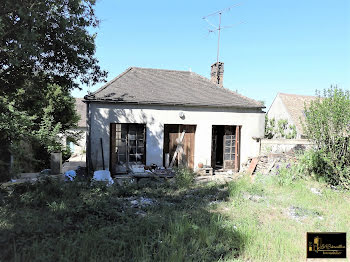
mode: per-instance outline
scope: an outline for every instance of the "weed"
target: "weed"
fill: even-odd
[[[185,168],[180,168],[175,171],[176,173],[175,177],[176,185],[180,188],[184,188],[188,187],[192,184],[194,180],[195,174],[191,169]]]

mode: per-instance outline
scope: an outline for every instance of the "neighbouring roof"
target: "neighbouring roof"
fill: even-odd
[[[182,71],[131,67],[108,83],[96,91],[84,97],[87,100],[106,102],[145,104],[176,105],[195,106],[222,107],[249,108],[265,108],[262,104],[254,100],[241,95],[228,89],[219,87],[208,79],[198,74],[188,71]]]
[[[281,93],[277,94],[279,95],[281,99],[293,121],[299,133],[303,134],[303,130],[301,122],[305,120],[304,105],[308,107],[313,100],[317,99],[317,97],[315,96],[310,96],[300,95],[290,94]]]
[[[78,127],[86,127],[86,106],[84,102],[83,103],[83,98],[75,98],[75,102],[76,110],[78,114],[80,117],[80,119],[78,123]]]

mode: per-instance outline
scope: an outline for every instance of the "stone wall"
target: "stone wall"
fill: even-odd
[[[260,155],[275,154],[282,154],[288,152],[292,150],[306,150],[312,148],[314,144],[306,139],[261,139]]]

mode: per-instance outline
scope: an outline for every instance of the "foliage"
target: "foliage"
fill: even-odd
[[[76,127],[79,117],[75,109],[75,99],[70,95],[68,91],[64,91],[60,86],[54,85],[49,85],[42,95],[44,96],[43,100],[33,101],[33,107],[23,112],[21,104],[26,102],[26,95],[24,89],[18,89],[16,95],[11,97],[7,96],[0,98],[0,105],[3,110],[0,116],[0,134],[2,143],[8,151],[13,156],[14,162],[11,171],[7,168],[2,170],[0,174],[0,181],[4,181],[8,179],[9,173],[14,174],[25,171],[32,172],[44,169],[49,167],[50,157],[51,152],[64,150],[61,140],[62,136],[68,137],[71,141],[75,141],[79,138],[80,132],[66,129]]]
[[[300,178],[301,174],[301,172],[299,164],[293,163],[285,163],[281,165],[277,165],[275,169],[275,176],[274,178],[277,184],[281,186],[288,186],[293,185],[294,181],[295,181]]]
[[[184,187],[188,187],[192,184],[194,180],[195,174],[191,169],[187,168],[180,168],[176,170],[175,181],[176,179],[176,185],[181,188]]]
[[[106,73],[97,65],[98,61],[94,56],[95,52],[95,34],[90,33],[87,29],[97,27],[99,22],[95,16],[94,10],[95,0],[72,0],[68,1],[60,0],[31,0],[27,1],[13,0],[5,0],[0,3],[0,82],[0,95],[16,93],[19,87],[38,88],[37,95],[41,89],[49,84],[57,84],[68,90],[78,86],[77,79],[86,84],[92,84],[104,79]]]
[[[18,90],[12,100],[8,97],[4,96],[0,96],[0,112],[1,110],[0,119],[0,140],[4,143],[9,143],[9,141],[17,140],[22,139],[26,139],[27,137],[32,135],[30,131],[34,124],[34,120],[37,119],[36,115],[28,115],[26,111],[21,111],[16,104],[16,98],[24,94],[23,93],[22,90]]]
[[[178,189],[167,183],[158,183],[151,187],[142,187],[138,184],[114,185],[107,187],[103,185],[92,185],[87,181],[63,183],[52,179],[44,179],[35,184],[26,183],[0,188],[0,261],[7,261],[238,261],[276,262],[281,261],[302,261],[305,257],[305,231],[328,231],[344,232],[350,228],[349,214],[350,210],[350,191],[330,189],[326,184],[304,179],[294,180],[292,186],[280,186],[275,175],[263,175],[257,174],[253,184],[248,176],[244,176],[228,183],[220,184],[195,184],[190,188]],[[133,207],[131,202],[142,198],[151,199],[155,205]],[[317,189],[321,194],[312,193],[311,188]]]
[[[106,72],[101,69],[95,56],[95,34],[91,31],[98,26],[99,22],[94,13],[95,0],[45,0],[35,1],[5,0],[0,2],[0,112],[0,141],[8,153],[12,144],[18,144],[21,140],[32,144],[35,152],[34,157],[47,163],[48,153],[62,149],[57,134],[65,134],[68,130],[76,125],[78,118],[75,112],[74,99],[70,94],[71,90],[78,87],[79,83],[92,84],[105,80]]]
[[[317,100],[311,102],[310,106],[305,107],[305,114],[306,118],[303,127],[308,138],[316,144],[315,152],[310,153],[308,163],[309,170],[329,183],[336,186],[340,186],[344,188],[350,189],[350,103],[350,91],[344,91],[337,87],[332,87],[323,91],[323,97],[319,92]]]
[[[216,261],[226,258],[233,258],[238,255],[242,247],[240,236],[231,225],[226,225],[228,219],[218,214],[212,213],[207,210],[209,202],[218,199],[223,201],[225,188],[221,186],[204,186],[196,188],[196,192],[192,193],[188,190],[179,191],[164,184],[151,189],[147,187],[140,189],[136,186],[128,186],[113,185],[109,187],[98,185],[91,186],[88,182],[75,182],[65,183],[47,178],[35,184],[24,184],[16,185],[10,188],[10,192],[0,191],[0,261],[6,261],[18,259],[25,261],[167,261]],[[152,198],[155,204],[136,208],[132,206],[131,201],[143,197]]]
[[[267,115],[265,115],[265,138],[271,139],[274,138],[281,138],[292,139],[296,138],[297,133],[296,130],[296,126],[294,125],[288,124],[288,120],[286,119],[279,119],[277,122],[277,126],[276,124],[276,120],[275,118],[269,119]]]

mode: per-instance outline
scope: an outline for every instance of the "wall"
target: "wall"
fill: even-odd
[[[261,150],[260,155],[265,155],[270,153],[279,154],[287,152],[291,150],[292,149],[307,149],[312,148],[314,144],[306,139],[262,139],[261,142]]]
[[[249,156],[258,156],[260,144],[251,137],[263,137],[264,131],[264,113],[257,110],[222,109],[169,106],[139,105],[129,105],[106,103],[90,103],[91,125],[91,159],[93,168],[98,169],[102,167],[102,158],[100,140],[101,137],[103,141],[105,165],[109,167],[110,123],[146,123],[146,165],[154,163],[160,166],[163,166],[163,132],[164,124],[180,124],[197,125],[195,137],[195,145],[194,166],[197,167],[200,161],[206,165],[211,165],[211,149],[212,125],[241,125],[241,163],[245,162]],[[182,111],[185,117],[182,120],[179,115]]]
[[[81,131],[80,138],[77,142],[77,144],[73,146],[74,148],[73,156],[74,155],[81,155],[85,153],[86,151],[86,144],[87,128],[85,127],[79,127],[70,131]],[[66,137],[62,135],[61,140],[61,142],[63,146],[67,146],[67,139]]]
[[[276,126],[279,119],[286,119],[288,120],[288,124],[292,125],[295,124],[292,119],[285,106],[283,103],[282,99],[280,98],[279,94],[277,94],[267,113],[268,118],[270,119],[275,118],[276,120]],[[297,131],[297,137],[295,137],[299,139],[301,138],[301,134]]]

